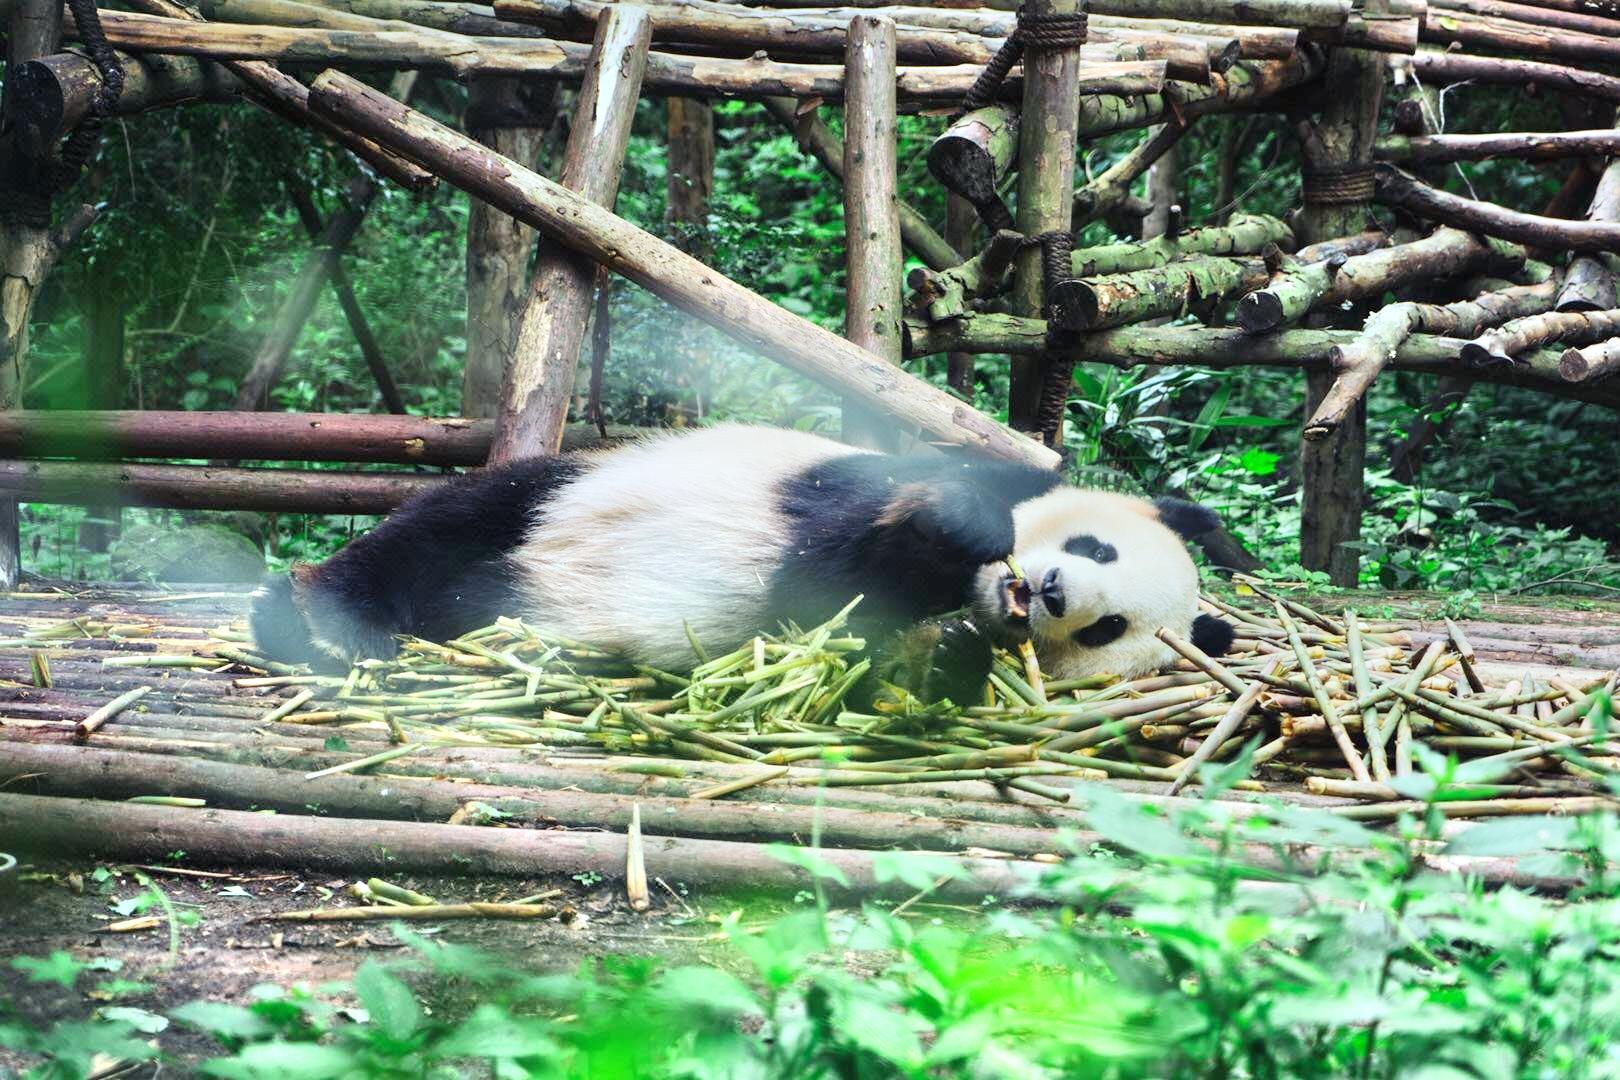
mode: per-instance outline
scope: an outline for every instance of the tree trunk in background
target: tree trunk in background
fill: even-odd
[[[1319,121],[1301,120],[1302,147],[1308,176],[1315,175],[1315,182],[1307,182],[1296,234],[1302,245],[1357,233],[1364,227],[1372,194],[1370,177],[1357,189],[1349,182],[1357,170],[1370,164],[1385,76],[1384,56],[1352,49],[1335,49],[1330,56],[1325,85],[1333,88]],[[1329,438],[1301,443],[1302,512],[1301,563],[1308,569],[1328,571],[1335,585],[1354,586],[1359,576],[1359,554],[1348,545],[1360,539],[1366,440],[1366,410],[1364,398]],[[1334,373],[1326,371],[1308,374],[1305,417],[1313,416],[1335,379]]]
[[[1150,168],[1148,182],[1150,211],[1143,221],[1142,239],[1150,239],[1170,233],[1173,220],[1180,216],[1178,208],[1183,205],[1182,184],[1182,172],[1180,163],[1179,144],[1171,144]]]
[[[479,199],[470,202],[467,238],[467,317],[462,416],[493,417],[499,408],[501,381],[511,356],[518,317],[527,294],[530,265],[538,236],[535,230]],[[529,168],[538,169],[541,148],[553,116],[555,83],[525,83],[518,77],[492,76],[474,80],[463,123],[471,136],[498,153]]]
[[[713,249],[708,227],[709,203],[713,192],[715,153],[714,117],[712,106],[705,101],[672,96],[667,101],[667,193],[666,218],[675,245],[705,263],[713,263]]]
[[[970,202],[961,196],[951,192],[947,198],[947,213],[944,239],[959,252],[972,252],[977,250],[981,233],[978,214]],[[947,379],[950,388],[970,404],[975,401],[975,387],[976,364],[972,353],[950,353],[947,357],[948,370]]]
[[[123,406],[125,314],[121,297],[111,288],[92,289],[86,297],[87,310],[84,317],[85,398],[82,407],[86,409],[116,410]],[[79,528],[79,544],[89,551],[103,552],[119,533],[121,512],[119,505],[90,506],[87,520]]]
[[[38,197],[43,188],[44,161],[20,154],[9,135],[0,140],[0,409],[19,408],[28,340],[28,326],[35,297],[55,253],[49,234],[49,202],[41,210],[45,220],[23,213],[23,204]],[[10,74],[23,62],[55,53],[62,34],[63,5],[55,0],[21,0],[12,11],[7,30],[8,43],[5,89],[11,90]],[[20,574],[17,502],[0,498],[0,589],[13,589]],[[0,101],[0,115],[9,115],[10,102]]]

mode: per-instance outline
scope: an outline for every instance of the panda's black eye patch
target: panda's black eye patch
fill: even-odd
[[[1111,563],[1117,559],[1117,550],[1113,545],[1103,542],[1091,535],[1079,535],[1068,540],[1063,547],[1067,554],[1092,560],[1100,564]]]
[[[1075,642],[1085,647],[1099,647],[1109,644],[1124,635],[1128,626],[1127,619],[1117,614],[1103,616],[1095,622],[1075,632],[1071,637]]]

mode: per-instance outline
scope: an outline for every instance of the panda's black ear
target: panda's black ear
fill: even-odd
[[[1191,634],[1192,644],[1208,656],[1217,657],[1225,655],[1230,649],[1235,639],[1235,628],[1225,621],[1207,614],[1200,614],[1194,620]]]
[[[1174,497],[1164,496],[1152,500],[1162,522],[1185,539],[1190,540],[1209,532],[1220,526],[1221,521],[1216,513],[1198,504]]]

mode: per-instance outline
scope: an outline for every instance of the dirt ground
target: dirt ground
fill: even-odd
[[[163,913],[156,906],[130,913],[126,903],[149,893],[129,866],[78,862],[25,865],[22,882],[13,897],[0,900],[0,995],[29,1019],[43,1023],[82,1018],[114,999],[101,988],[113,981],[146,984],[147,991],[117,997],[115,1002],[160,1014],[194,1000],[241,1003],[257,984],[312,986],[347,979],[366,960],[404,958],[407,951],[385,922],[289,923],[255,921],[265,914],[356,903],[344,894],[350,882],[269,869],[191,871],[182,866],[141,868],[181,914],[175,941],[167,924],[130,932],[110,932],[108,926],[130,917]],[[677,962],[735,963],[717,923],[738,905],[717,899],[683,898],[654,882],[654,908],[645,914],[633,912],[618,891],[588,882],[406,878],[394,882],[444,902],[516,900],[549,889],[562,890],[552,901],[576,912],[572,920],[448,920],[412,922],[415,933],[496,953],[504,965],[535,973],[571,970],[587,959],[608,954],[659,955]],[[98,967],[83,973],[73,990],[29,981],[9,963],[15,957],[46,957],[59,950]],[[220,1051],[215,1043],[176,1024],[157,1038],[169,1059],[164,1075],[187,1075],[188,1063]],[[748,918],[764,920],[786,909],[752,905]],[[0,1074],[22,1063],[0,1049]],[[146,1066],[134,1075],[155,1075]]]

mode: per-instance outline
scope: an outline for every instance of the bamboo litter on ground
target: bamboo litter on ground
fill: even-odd
[[[1454,623],[1447,638],[1416,650],[1410,633],[1393,623],[1364,623],[1351,611],[1335,617],[1245,583],[1244,607],[1206,596],[1203,607],[1235,625],[1233,652],[1217,661],[1167,630],[1159,634],[1183,659],[1160,674],[1134,679],[1043,680],[1032,656],[998,652],[982,701],[929,707],[898,690],[881,695],[871,711],[855,711],[848,695],[868,669],[864,641],[845,630],[854,602],[822,626],[762,636],[723,656],[710,657],[694,637],[701,663],[689,676],[653,670],[508,618],[444,644],[407,639],[394,660],[362,660],[345,676],[312,674],[255,657],[234,627],[217,631],[220,662],[265,672],[236,680],[240,688],[290,690],[294,696],[265,711],[265,721],[386,734],[395,746],[320,772],[361,770],[440,746],[528,746],[572,752],[685,758],[759,767],[759,773],[699,793],[714,799],[757,785],[877,786],[974,780],[1066,802],[1071,794],[1056,778],[1115,778],[1197,785],[1201,767],[1249,753],[1255,774],[1240,785],[1254,791],[1281,784],[1357,801],[1334,811],[1372,822],[1420,807],[1408,781],[1427,752],[1467,761],[1465,797],[1439,804],[1446,816],[1578,812],[1610,805],[1617,750],[1606,728],[1615,673],[1581,684],[1529,675],[1490,685],[1478,674],[1471,646]]]

